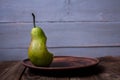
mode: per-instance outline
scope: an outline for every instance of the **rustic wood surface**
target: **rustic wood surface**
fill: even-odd
[[[48,73],[40,71],[30,70],[21,64],[21,61],[10,61],[0,62],[0,80],[120,80],[120,56],[116,57],[108,56],[105,57],[103,57],[97,58],[101,61],[100,62],[97,66],[87,69],[75,71],[69,72],[60,73],[54,72],[56,73],[52,72],[46,72]],[[58,75],[59,74],[61,75]]]
[[[55,55],[68,55],[83,56],[98,57],[109,55],[119,55],[120,51],[120,0],[18,0],[0,0],[0,56],[0,61],[9,60],[21,60],[27,57],[27,50],[30,40],[30,32],[33,26],[31,13],[34,12],[36,16],[36,23],[37,25],[42,27],[44,31],[45,31],[48,38],[47,43],[47,45],[54,54]],[[77,48],[72,49],[68,47],[75,47]],[[60,47],[59,49],[57,48],[57,49],[54,47]]]

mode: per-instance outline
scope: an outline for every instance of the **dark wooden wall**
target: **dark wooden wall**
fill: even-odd
[[[21,60],[25,58],[27,58],[27,49],[29,45],[30,41],[30,32],[33,26],[31,12],[35,13],[36,17],[36,21],[37,25],[42,27],[46,34],[48,38],[47,45],[49,50],[55,54],[53,55],[64,55],[81,56],[85,56],[94,57],[111,55],[114,56],[120,55],[120,0],[0,0],[0,60]]]

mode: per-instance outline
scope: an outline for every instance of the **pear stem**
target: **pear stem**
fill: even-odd
[[[33,12],[32,14],[33,18],[33,22],[34,28],[36,27],[35,20],[35,16]]]

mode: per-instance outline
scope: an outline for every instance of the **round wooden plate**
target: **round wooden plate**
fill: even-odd
[[[49,67],[38,67],[32,64],[30,60],[28,59],[23,60],[22,63],[23,65],[31,69],[46,70],[67,70],[76,69],[85,68],[97,65],[99,62],[99,60],[94,58],[81,57],[67,56],[55,56],[53,60],[53,61]]]

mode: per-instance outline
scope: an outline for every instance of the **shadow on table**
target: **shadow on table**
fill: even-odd
[[[104,67],[99,65],[95,66],[93,66],[91,67],[78,69],[66,70],[61,70],[57,71],[57,70],[52,71],[38,70],[32,69],[28,69],[28,74],[36,75],[37,77],[37,75],[41,76],[45,76],[54,77],[52,76],[57,77],[82,77],[96,75],[103,72],[104,71]]]

